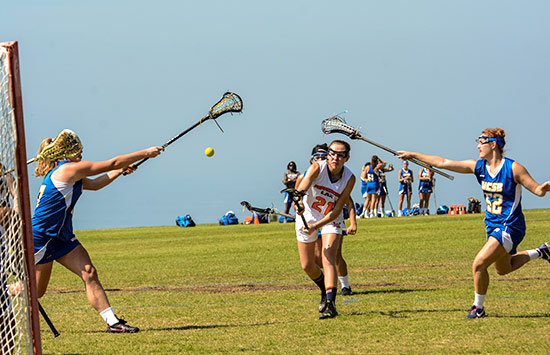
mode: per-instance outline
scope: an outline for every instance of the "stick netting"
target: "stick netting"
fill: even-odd
[[[18,198],[19,194],[15,153],[17,140],[16,135],[15,112],[12,95],[12,77],[9,53],[4,47],[0,45],[0,354],[16,354],[33,353],[32,337],[29,312],[28,281],[24,247],[24,235],[22,225],[22,215],[19,208]]]

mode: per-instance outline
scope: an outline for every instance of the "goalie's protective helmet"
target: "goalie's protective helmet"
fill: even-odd
[[[76,134],[76,133],[69,129],[65,129],[60,132],[52,142],[44,148],[40,154],[41,158],[50,161],[54,161],[58,160],[62,158],[71,158],[76,156],[82,153],[83,147],[80,138]]]

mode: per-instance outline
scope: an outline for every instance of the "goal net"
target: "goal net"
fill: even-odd
[[[0,355],[9,354],[26,354],[41,353],[38,314],[36,310],[36,297],[32,243],[32,230],[30,216],[28,182],[21,98],[21,88],[19,82],[19,71],[18,50],[16,42],[0,43]]]

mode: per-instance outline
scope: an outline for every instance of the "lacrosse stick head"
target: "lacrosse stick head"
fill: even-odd
[[[336,115],[326,119],[322,121],[322,130],[324,134],[339,133],[343,134],[347,136],[352,139],[356,139],[360,136],[360,132],[355,128],[347,124],[344,119]]]
[[[251,206],[249,202],[245,201],[243,201],[240,203],[243,207],[243,212],[245,209],[250,210]]]
[[[226,113],[241,112],[243,108],[243,104],[242,100],[239,95],[231,92],[226,92],[222,97],[209,111],[209,118],[215,119],[220,116]]]
[[[48,161],[58,161],[56,160],[71,158],[76,156],[82,152],[83,148],[81,141],[74,131],[65,128],[62,132],[60,132],[52,142],[42,149],[40,153],[34,160],[41,159]]]

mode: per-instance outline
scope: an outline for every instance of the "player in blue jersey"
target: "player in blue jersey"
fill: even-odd
[[[431,194],[433,191],[433,185],[432,181],[433,177],[433,171],[429,169],[423,168],[419,172],[419,197],[420,203],[419,201],[420,214],[425,215],[429,215],[429,201]]]
[[[385,167],[385,163],[380,160],[377,155],[372,155],[370,163],[366,163],[362,171],[361,176],[362,181],[366,182],[366,190],[363,196],[365,200],[362,213],[362,218],[372,218],[377,217],[376,211],[376,207],[378,200],[378,193],[380,188],[379,183],[379,177],[378,175],[379,171]]]
[[[539,248],[517,252],[517,248],[525,233],[525,222],[521,207],[521,185],[537,196],[543,197],[550,189],[550,181],[539,184],[532,178],[524,166],[502,155],[505,144],[505,130],[498,128],[484,130],[478,140],[479,160],[454,161],[437,156],[433,156],[417,153],[401,151],[398,156],[403,159],[415,158],[437,168],[442,168],[461,173],[470,173],[475,175],[482,188],[487,204],[485,223],[486,225],[487,239],[485,244],[475,257],[473,264],[473,274],[475,293],[474,303],[466,318],[480,318],[486,316],[484,305],[489,283],[488,267],[493,264],[498,275],[505,275],[518,269],[531,260],[541,258],[550,262],[549,243],[543,243]]]
[[[377,208],[379,204],[379,212],[383,217],[385,213],[385,203],[387,196],[388,192],[387,187],[387,183],[385,173],[393,171],[394,169],[393,164],[388,164],[390,165],[379,170],[378,175],[379,183],[379,187]],[[386,164],[384,161],[384,167]]]
[[[56,261],[77,275],[84,281],[86,293],[90,303],[100,314],[107,324],[107,331],[115,333],[127,332],[132,333],[139,331],[137,327],[128,326],[125,321],[116,317],[110,305],[104,290],[98,278],[97,272],[86,250],[74,236],[72,224],[72,216],[74,207],[83,190],[98,190],[108,185],[125,172],[131,172],[136,169],[131,164],[144,158],[153,158],[160,154],[162,147],[153,147],[125,155],[121,155],[105,161],[95,162],[82,160],[82,147],[79,140],[79,152],[72,157],[53,161],[39,159],[34,175],[45,177],[39,191],[37,203],[32,220],[38,298],[42,297],[46,291],[52,271],[53,261]],[[47,138],[41,144],[39,153],[52,143],[52,138]]]
[[[405,214],[406,216],[411,210],[412,186],[412,184],[414,181],[413,173],[411,169],[409,169],[409,163],[404,160],[402,169],[400,169],[398,176],[398,180],[400,184],[399,191],[398,216],[399,218],[404,214],[402,209],[404,200],[406,197],[407,205],[407,210]]]

